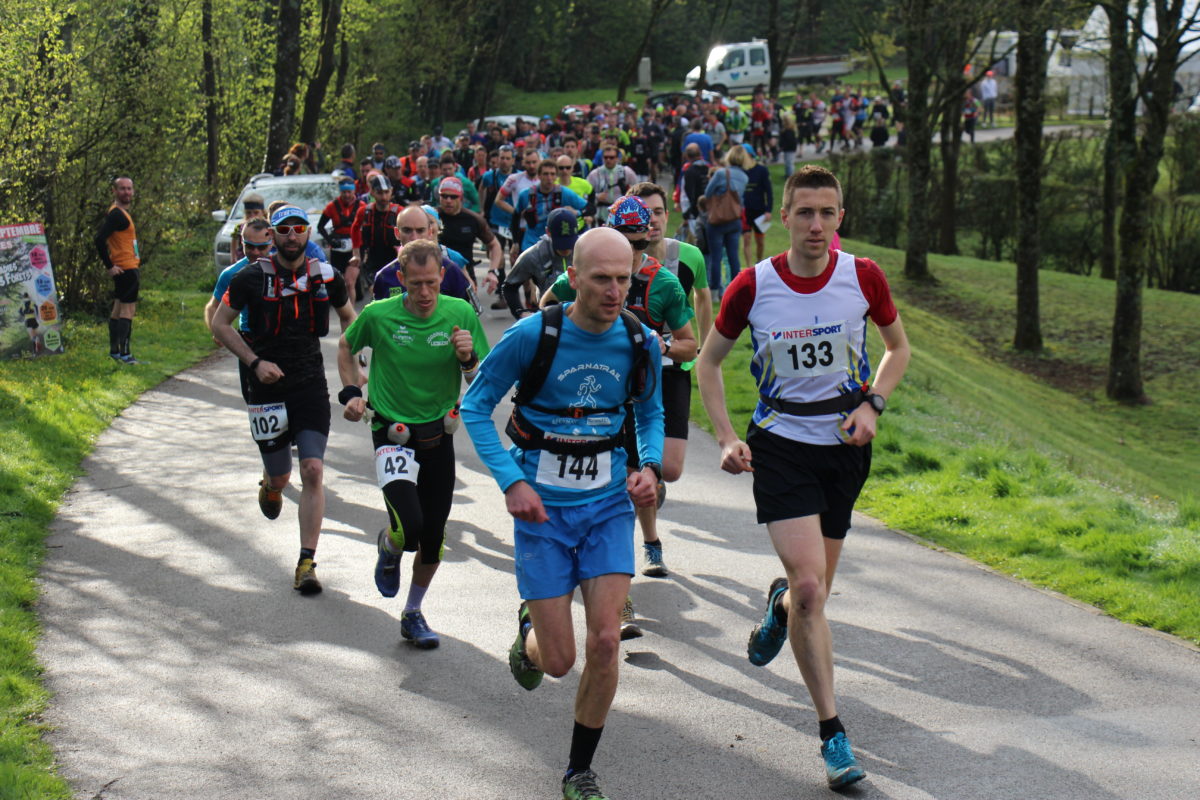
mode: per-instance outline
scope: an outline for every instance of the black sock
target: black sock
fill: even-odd
[[[596,750],[603,731],[603,725],[599,728],[589,728],[575,721],[572,736],[568,768],[565,777],[569,777],[573,774],[590,769],[592,759]]]
[[[110,345],[110,354],[120,354],[121,327],[119,318],[109,318],[108,322]]]
[[[315,548],[301,548],[298,563],[306,559],[315,559]]]
[[[120,355],[130,355],[130,341],[132,325],[132,320],[123,318],[119,320],[120,326]]]
[[[838,716],[835,716],[829,719],[819,721],[819,736],[821,741],[825,742],[837,734],[846,732]]]
[[[644,542],[645,546],[652,549],[662,550],[662,544],[661,539],[657,541],[649,542]]]
[[[785,592],[779,594],[774,603],[774,616],[779,624],[786,626],[788,619],[788,613],[786,605],[783,601],[786,594]]]

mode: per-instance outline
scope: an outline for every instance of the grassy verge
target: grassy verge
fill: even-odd
[[[0,551],[0,798],[70,798],[70,787],[54,773],[52,750],[40,739],[43,727],[38,719],[48,700],[34,652],[41,631],[36,614],[36,576],[45,552],[44,539],[62,496],[79,474],[81,462],[110,421],[145,391],[211,352],[210,339],[204,334],[202,311],[207,296],[191,287],[212,278],[205,239],[201,236],[161,255],[159,267],[149,266],[133,332],[134,353],[147,364],[127,367],[108,359],[107,320],[67,316],[65,328],[66,351],[64,355],[0,362]]]
[[[1042,322],[1048,350],[1041,356],[1022,356],[1011,351],[1015,277],[1013,265],[958,257],[930,256],[938,286],[912,285],[902,279],[903,252],[847,241],[847,250],[876,259],[889,275],[914,351],[912,364],[885,417],[875,446],[873,474],[858,506],[888,523],[1013,575],[1095,605],[1118,618],[1200,642],[1200,609],[1193,600],[1200,591],[1200,465],[1192,447],[1200,436],[1200,401],[1186,388],[1200,359],[1200,297],[1156,291],[1145,292],[1144,366],[1151,405],[1132,407],[1106,401],[1103,390],[1114,289],[1110,281],[1050,272],[1041,273]],[[729,405],[738,430],[745,430],[757,393],[748,373],[748,336],[732,352],[725,373]],[[768,232],[767,253],[787,249],[786,233],[777,224]],[[883,346],[873,333],[870,348],[876,362]],[[693,419],[708,424],[696,395]]]

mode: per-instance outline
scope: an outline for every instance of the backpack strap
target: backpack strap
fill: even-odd
[[[521,376],[517,389],[512,398],[513,405],[528,405],[540,391],[546,380],[561,337],[562,322],[565,311],[561,303],[544,308],[541,313],[541,331],[536,351],[533,359]]]

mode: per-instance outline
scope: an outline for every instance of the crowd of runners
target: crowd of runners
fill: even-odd
[[[413,139],[401,157],[377,143],[361,161],[347,144],[333,170],[340,188],[313,229],[303,208],[247,194],[232,253],[239,259],[222,273],[204,315],[214,338],[238,359],[238,379],[263,467],[257,479],[259,509],[268,520],[280,517],[295,455],[300,471],[299,551],[292,587],[305,596],[322,592],[316,562],[324,511],[323,465],[332,412],[319,341],[338,317],[337,397],[346,419],[367,421],[381,505],[372,580],[384,598],[400,595],[404,553],[413,561],[398,629],[418,649],[441,643],[421,608],[440,565],[455,481],[455,435],[462,427],[497,483],[514,523],[514,569],[521,599],[508,660],[514,678],[526,691],[570,671],[577,657],[570,604],[578,589],[586,610],[586,643],[562,796],[604,800],[591,765],[617,688],[620,640],[641,636],[630,590],[638,559],[634,528],[641,528],[640,572],[661,579],[670,575],[656,519],[670,484],[684,473],[693,372],[722,451],[720,467],[729,473],[752,472],[758,523],[765,524],[785,574],[769,583],[763,620],[749,636],[748,660],[764,666],[788,640],[817,714],[820,749],[831,788],[841,788],[864,777],[838,715],[833,689],[832,641],[824,610],[856,498],[867,476],[878,417],[905,370],[910,351],[885,278],[875,263],[842,252],[835,236],[844,211],[838,178],[820,166],[791,169],[777,205],[766,164],[779,144],[773,124],[758,125],[753,116],[766,99],[757,94],[750,111],[691,99],[669,109],[596,105],[533,121]],[[131,179],[114,182],[114,206],[97,241],[114,278],[113,358],[125,362],[137,286]],[[746,436],[732,430],[720,364],[748,327],[759,400]],[[791,242],[787,251],[764,259],[762,232],[776,209]],[[499,340],[490,343],[479,320],[488,301],[515,319]],[[886,352],[874,371],[866,349],[866,319],[878,326]],[[491,414],[511,393],[512,409],[501,436]],[[302,170],[311,152],[297,145],[284,168]],[[683,225],[667,230],[671,207],[683,211]],[[742,237],[748,269],[739,268]]]

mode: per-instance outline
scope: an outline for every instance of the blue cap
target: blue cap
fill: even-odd
[[[648,230],[651,220],[651,215],[649,209],[640,197],[632,196],[624,196],[610,207],[607,226],[629,233],[636,233]]]
[[[757,159],[757,154],[753,146],[748,143],[744,143],[742,146],[749,155],[753,158]]]
[[[550,236],[552,247],[556,250],[573,250],[578,236],[578,219],[574,209],[565,207],[555,209],[547,216],[546,233]]]
[[[270,222],[273,227],[289,219],[295,218],[300,220],[307,225],[308,221],[308,217],[305,211],[293,205],[288,205],[280,208],[272,214]]]

